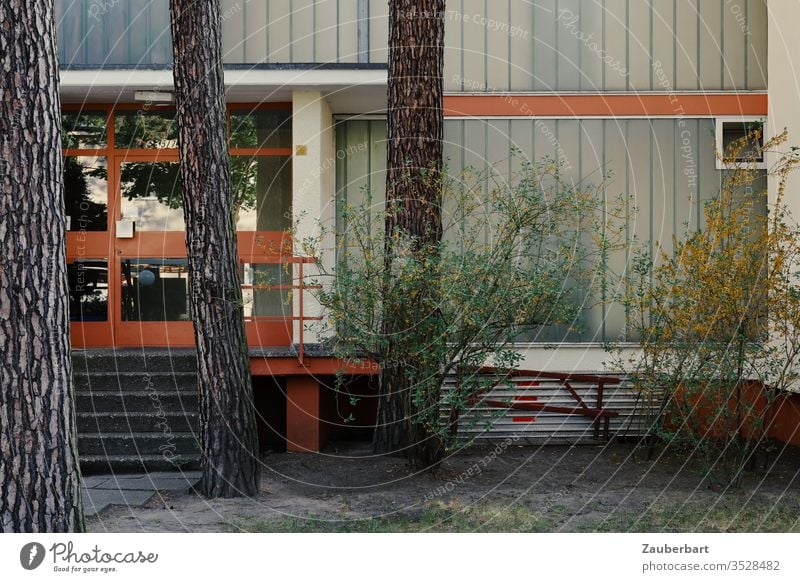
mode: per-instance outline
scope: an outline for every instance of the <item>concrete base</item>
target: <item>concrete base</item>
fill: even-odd
[[[159,491],[179,491],[186,490],[196,485],[202,475],[198,472],[155,472],[145,475],[100,475],[83,478],[83,490],[84,512],[87,517],[92,517],[110,505],[120,505],[130,507],[140,507],[148,501]]]

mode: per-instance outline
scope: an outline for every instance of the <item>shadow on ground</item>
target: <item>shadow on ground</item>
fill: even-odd
[[[712,491],[695,466],[674,455],[658,454],[648,462],[645,453],[628,444],[565,446],[482,446],[451,455],[434,474],[409,474],[403,459],[373,456],[367,444],[332,445],[321,454],[264,454],[260,495],[254,498],[206,500],[189,491],[190,474],[179,490],[157,491],[142,506],[110,506],[89,519],[89,530],[114,532],[231,531],[281,532],[302,531],[494,531],[507,532],[632,531],[761,531],[800,532],[800,450],[780,449],[747,474],[739,490]]]

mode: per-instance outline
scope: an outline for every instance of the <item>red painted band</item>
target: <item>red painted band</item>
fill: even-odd
[[[768,112],[768,96],[762,93],[752,94],[727,93],[723,94],[641,94],[619,95],[590,94],[586,95],[454,95],[446,96],[444,102],[445,117],[544,117],[643,116],[675,116],[679,117],[744,115],[749,116],[766,116]]]

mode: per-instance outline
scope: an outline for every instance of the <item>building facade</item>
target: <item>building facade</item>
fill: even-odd
[[[448,0],[446,11],[445,88],[445,157],[451,174],[471,166],[504,180],[525,160],[556,159],[576,183],[609,174],[607,196],[625,195],[636,203],[626,220],[625,237],[667,248],[687,229],[702,227],[702,204],[717,192],[722,175],[715,152],[716,139],[736,135],[744,122],[764,122],[768,136],[789,128],[792,143],[800,137],[800,39],[791,28],[800,18],[800,1],[783,0]],[[296,350],[317,340],[310,324],[321,314],[310,290],[297,288],[312,266],[287,246],[285,230],[294,225],[300,238],[316,234],[321,225],[337,230],[337,206],[360,201],[366,189],[379,201],[385,189],[387,0],[222,0],[225,76],[242,279],[254,375],[286,379],[287,408],[286,429],[291,448],[318,449],[325,435],[323,380],[339,366],[335,360]],[[74,348],[192,348],[192,334],[187,295],[186,253],[177,177],[177,134],[169,98],[172,85],[168,0],[56,0],[61,68],[72,331]],[[603,372],[606,340],[627,343],[635,350],[622,306],[608,305],[584,309],[578,331],[550,330],[518,346],[530,369]],[[623,249],[609,258],[610,268],[623,273],[631,255]],[[352,375],[369,374],[369,369],[351,369]]]

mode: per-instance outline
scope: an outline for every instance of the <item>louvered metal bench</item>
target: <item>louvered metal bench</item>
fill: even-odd
[[[600,438],[602,424],[602,437],[607,441],[610,437],[609,427],[611,418],[618,417],[620,413],[603,408],[604,389],[606,385],[617,385],[622,381],[617,377],[586,374],[558,373],[529,370],[506,370],[490,367],[483,367],[475,370],[462,371],[462,374],[497,376],[497,381],[480,393],[472,395],[467,402],[470,407],[479,406],[507,410],[548,412],[574,416],[583,416],[593,420],[593,432],[595,440]],[[539,387],[539,380],[557,381],[575,402],[575,406],[552,405],[545,402],[539,402],[535,396],[516,396],[509,400],[498,400],[487,397],[487,392],[501,385],[510,385],[514,388],[530,390]],[[572,383],[589,383],[597,386],[595,402],[589,405],[573,387]],[[455,409],[450,415],[450,431],[454,436],[458,431],[459,414]]]

